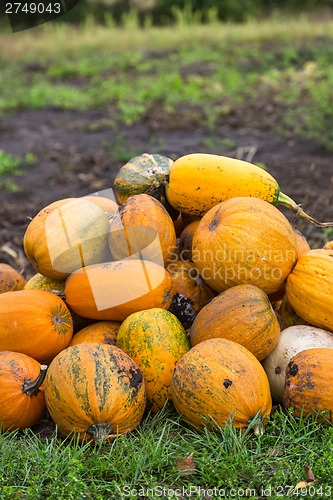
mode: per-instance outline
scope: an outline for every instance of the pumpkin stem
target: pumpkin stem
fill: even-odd
[[[37,395],[42,384],[45,378],[48,366],[46,365],[41,365],[40,368],[40,372],[38,376],[35,380],[25,379],[22,388],[22,392],[23,392],[28,396],[32,397]]]
[[[92,435],[94,442],[99,442],[103,441],[111,435],[114,434],[113,431],[112,426],[107,423],[92,423],[87,430],[88,433]]]
[[[331,227],[333,226],[333,222],[320,222],[313,218],[305,212],[303,210],[300,205],[299,205],[293,200],[288,196],[281,192],[279,194],[277,203],[285,206],[289,209],[296,213],[296,216],[299,216],[307,220],[312,223],[318,227]]]

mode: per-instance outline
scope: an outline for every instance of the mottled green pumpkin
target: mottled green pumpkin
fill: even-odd
[[[146,193],[152,196],[162,203],[174,221],[178,218],[179,212],[170,205],[165,194],[165,185],[168,179],[169,171],[174,161],[164,155],[144,153],[138,156],[131,158],[125,165],[121,167],[116,176],[114,183],[114,188],[118,203],[122,204],[129,198],[134,195]]]
[[[85,342],[69,347],[64,350],[53,360],[48,369],[45,384],[45,395],[47,407],[53,420],[57,425],[62,434],[67,435],[74,433],[82,440],[97,441],[114,439],[118,435],[130,432],[139,424],[145,409],[145,386],[141,372],[138,366],[127,354],[117,347],[112,345]]]
[[[139,366],[145,378],[148,408],[154,413],[158,412],[171,397],[171,380],[176,364],[190,348],[188,337],[180,321],[171,312],[158,308],[140,311],[131,315],[123,322],[118,331],[117,340],[117,345],[127,353]]]

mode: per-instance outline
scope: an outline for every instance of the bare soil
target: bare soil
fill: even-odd
[[[16,112],[3,118],[0,124],[0,148],[12,154],[23,156],[30,151],[37,156],[36,163],[25,168],[25,175],[7,177],[21,189],[15,193],[4,189],[0,190],[0,260],[18,266],[27,276],[33,272],[23,253],[22,239],[29,220],[42,208],[53,201],[61,198],[81,196],[112,187],[116,172],[130,157],[146,152],[164,154],[174,159],[188,153],[202,151],[240,157],[264,164],[268,170],[278,181],[283,191],[300,203],[306,211],[319,220],[333,220],[333,208],[330,202],[333,185],[332,155],[320,148],[316,143],[295,137],[283,137],[275,133],[279,125],[278,114],[273,105],[258,100],[246,105],[240,105],[212,130],[201,126],[193,110],[185,109],[179,110],[176,116],[167,115],[157,109],[151,110],[140,123],[129,126],[110,127],[110,117],[116,118],[116,111],[101,109],[79,112],[50,109]],[[313,246],[319,246],[329,238],[323,231],[306,222],[298,220],[296,225],[306,235]],[[293,214],[285,212],[291,220]]]

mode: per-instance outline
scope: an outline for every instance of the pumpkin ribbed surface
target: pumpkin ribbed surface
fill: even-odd
[[[116,339],[118,330],[121,323],[114,321],[100,321],[87,326],[75,333],[69,345],[70,346],[78,344],[84,342],[94,342],[112,345],[116,345]]]
[[[333,403],[333,374],[332,370],[333,362],[333,349],[329,348],[318,348],[304,350],[296,354],[290,361],[286,370],[286,381],[283,396],[283,405],[286,409],[292,407],[294,416],[306,415],[315,412],[325,412],[325,417],[332,421]]]
[[[68,348],[63,351],[54,359],[49,367],[45,382],[45,394],[47,407],[53,420],[58,426],[61,433],[65,435],[75,432],[80,438],[95,441],[113,439],[118,434],[123,434],[133,430],[140,423],[145,407],[145,387],[141,371],[135,362],[125,353],[115,346],[85,342]]]
[[[124,203],[110,220],[110,231],[108,237],[109,247],[113,260],[120,260],[132,256],[139,258],[141,257],[155,262],[163,266],[173,254],[176,243],[176,237],[175,228],[172,219],[161,203],[151,196],[144,194],[140,194],[131,197]]]
[[[47,367],[39,364],[36,360],[25,354],[7,351],[0,351],[0,427],[4,430],[12,429],[11,430],[28,428],[38,423],[46,409],[43,381],[44,375]]]
[[[296,263],[297,257],[297,246],[293,230],[287,218],[275,207],[260,199],[248,197],[230,199],[215,206],[202,218],[194,235],[192,245],[192,260],[203,278],[212,288],[218,292],[239,284],[251,284],[259,287],[269,295],[281,289]]]
[[[20,352],[32,357],[42,363],[47,363],[62,350],[68,346],[73,334],[73,323],[71,315],[64,301],[53,293],[40,290],[22,290],[0,294],[0,350],[6,350]]]
[[[258,287],[250,285],[238,285],[227,290],[216,297],[203,308],[198,314],[192,325],[190,332],[190,340],[192,346],[211,338],[225,338],[237,342],[245,347],[256,356],[259,361],[263,360],[274,348],[278,342],[280,334],[280,326],[267,295]]]
[[[177,412],[190,424],[200,427],[207,426],[212,427],[215,423],[221,427],[232,419],[232,423],[235,427],[243,429],[247,427],[255,415],[259,412],[264,421],[271,411],[272,403],[268,379],[263,368],[257,358],[245,348],[237,343],[224,339],[211,339],[203,342],[190,349],[177,364],[172,381],[172,397]]]
[[[146,385],[148,407],[155,413],[162,408],[166,401],[171,398],[171,380],[176,364],[190,348],[189,342],[183,326],[173,314],[160,308],[156,308],[138,312],[129,316],[120,326],[117,337],[117,345],[127,353],[140,367],[144,377]]]
[[[333,331],[333,250],[315,249],[317,250],[311,250],[300,257],[293,271],[288,278],[286,288],[286,292],[287,298],[291,306],[299,316],[311,324],[315,326]]]
[[[137,311],[154,307],[168,308],[171,302],[172,285],[169,273],[161,266],[153,262],[136,259],[130,259],[85,267],[70,275],[66,282],[65,292],[66,302],[73,311],[83,317],[100,320],[122,321],[128,316]]]

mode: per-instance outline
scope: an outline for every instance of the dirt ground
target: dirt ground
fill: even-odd
[[[0,120],[0,148],[11,154],[23,155],[31,151],[37,158],[36,163],[25,168],[26,175],[6,177],[20,187],[20,191],[14,193],[4,189],[0,190],[0,261],[16,265],[29,277],[33,272],[23,253],[22,239],[30,218],[46,205],[57,199],[85,195],[112,187],[116,171],[131,157],[146,152],[163,154],[175,159],[184,154],[202,151],[246,158],[253,157],[253,162],[261,162],[278,181],[283,192],[290,196],[314,217],[320,220],[333,220],[333,207],[330,203],[333,186],[333,157],[314,143],[293,137],[281,137],[276,132],[278,125],[278,116],[271,104],[258,101],[249,106],[241,105],[226,117],[212,130],[199,126],[190,109],[178,110],[177,119],[155,109],[148,112],[141,122],[131,126],[110,127],[110,116],[116,119],[116,111],[105,109],[76,112],[52,109],[16,112]],[[313,246],[320,246],[329,236],[305,221],[297,220],[297,227],[306,235]],[[284,211],[290,220],[292,213]]]

